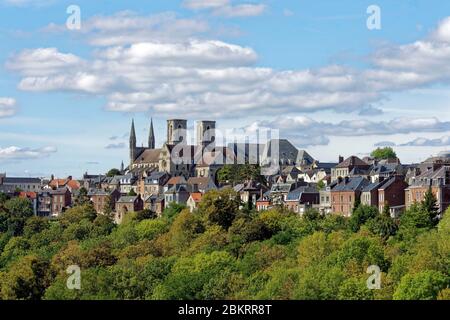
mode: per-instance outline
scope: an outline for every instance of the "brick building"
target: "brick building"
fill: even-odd
[[[432,168],[416,177],[410,178],[411,184],[405,191],[405,200],[406,208],[409,208],[413,204],[422,202],[426,193],[430,187],[437,200],[440,212],[444,212],[450,205],[450,166],[442,166],[438,168]]]
[[[346,177],[339,182],[331,191],[332,211],[334,213],[339,213],[347,217],[351,216],[354,206],[356,201],[360,199],[363,189],[370,184],[369,180],[363,177],[351,177],[353,178]]]

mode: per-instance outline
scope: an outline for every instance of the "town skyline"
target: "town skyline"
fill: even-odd
[[[67,29],[69,1],[1,1],[0,26],[3,41],[0,60],[0,171],[12,176],[81,176],[84,172],[103,173],[128,159],[128,138],[131,119],[136,119],[137,145],[146,144],[150,119],[154,122],[156,145],[161,146],[165,141],[166,119],[183,117],[191,122],[205,118],[217,121],[219,130],[241,130],[251,132],[261,126],[280,130],[280,135],[322,162],[336,162],[339,155],[365,157],[378,146],[392,146],[403,163],[419,163],[429,157],[450,149],[449,85],[446,72],[450,57],[447,50],[450,46],[450,4],[434,1],[411,1],[406,4],[377,1],[381,16],[381,29],[369,30],[366,24],[371,1],[332,3],[325,6],[301,1],[215,1],[214,5],[198,0],[153,2],[143,6],[137,1],[119,2],[106,6],[80,1],[81,22],[79,31]]]

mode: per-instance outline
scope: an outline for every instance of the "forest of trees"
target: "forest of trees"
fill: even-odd
[[[197,211],[193,213],[178,205],[170,205],[161,218],[151,219],[145,214],[131,213],[123,224],[116,226],[109,217],[97,214],[88,202],[68,210],[58,219],[50,220],[33,216],[29,201],[22,199],[9,199],[0,195],[0,299],[402,299],[450,299],[450,209],[439,221],[430,203],[416,204],[397,221],[371,207],[359,206],[350,219],[335,215],[323,217],[311,209],[302,217],[279,208],[257,213],[240,204],[232,190],[210,191],[203,198]],[[382,273],[381,290],[367,289],[367,268],[370,264],[380,266]],[[81,290],[69,290],[65,284],[69,276],[66,271],[69,265],[78,265],[81,269]]]

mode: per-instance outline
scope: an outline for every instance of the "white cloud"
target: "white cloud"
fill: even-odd
[[[194,10],[210,10],[213,15],[223,16],[228,18],[237,17],[245,17],[258,16],[262,14],[266,11],[267,7],[265,4],[257,3],[250,3],[234,4],[229,0],[185,0],[183,3],[184,7]]]
[[[167,12],[144,16],[138,14],[132,11],[121,11],[109,16],[99,15],[83,20],[81,29],[78,31],[89,44],[96,46],[114,46],[135,44],[141,42],[180,41],[207,33],[210,29],[208,23],[203,20],[192,18],[179,18],[174,12]],[[47,33],[58,33],[65,32],[69,34],[65,25],[50,24],[41,30]]]
[[[239,4],[241,5],[225,6],[212,11],[214,15],[224,16],[230,18],[233,17],[247,17],[258,16],[262,14],[267,10],[267,6],[263,4]]]
[[[15,114],[17,110],[17,104],[15,99],[6,97],[0,97],[0,118],[5,117],[11,116]]]
[[[87,59],[68,53],[63,53],[54,48],[45,48],[23,51],[10,59],[7,64],[8,68],[21,74],[20,89],[30,91],[56,91],[61,90],[79,92],[107,97],[106,110],[122,112],[157,112],[162,116],[175,114],[192,117],[207,114],[212,117],[233,117],[257,113],[266,116],[283,113],[311,112],[323,110],[333,110],[339,112],[359,112],[363,117],[381,114],[383,110],[373,107],[391,92],[413,89],[438,82],[450,81],[450,44],[429,38],[412,44],[382,49],[373,55],[374,69],[360,70],[334,65],[316,69],[278,71],[270,68],[256,67],[257,53],[251,48],[219,41],[177,36],[144,41],[139,33],[148,30],[149,34],[169,28],[167,21],[180,21],[171,14],[144,17],[128,12],[122,12],[112,16],[100,16],[93,18],[83,27],[87,39],[96,39],[95,43],[108,46],[94,50],[92,58]],[[201,7],[201,1],[196,1],[192,6]],[[427,122],[416,124],[427,126]],[[219,7],[218,1],[213,5]],[[394,124],[399,126],[408,124]]]
[[[412,141],[402,144],[399,145],[401,146],[408,146],[429,147],[433,147],[450,146],[450,136],[445,136],[436,139],[418,138]]]
[[[0,148],[0,160],[24,160],[37,159],[47,157],[52,154],[57,152],[57,148],[52,146],[45,147],[36,149],[26,148],[22,148],[14,146],[4,148]]]
[[[345,120],[337,123],[316,121],[309,117],[303,116],[290,117],[286,116],[281,116],[271,121],[258,121],[243,129],[249,132],[253,132],[258,128],[265,128],[280,129],[280,136],[287,137],[297,144],[300,147],[304,147],[318,145],[327,145],[329,142],[329,137],[336,137],[375,136],[416,133],[417,132],[433,132],[450,131],[450,121],[440,121],[435,118],[398,118],[388,121],[350,120]],[[391,142],[385,141],[376,145],[391,145]]]
[[[187,8],[195,10],[204,9],[219,8],[224,6],[229,5],[230,0],[186,0],[183,2],[183,6]]]

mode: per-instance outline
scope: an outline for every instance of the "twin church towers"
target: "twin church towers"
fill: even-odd
[[[130,166],[135,162],[138,157],[144,153],[160,153],[162,149],[157,149],[155,145],[155,136],[153,122],[151,118],[148,140],[148,147],[137,147],[137,143],[134,120],[132,120],[129,144],[130,154]],[[187,120],[181,119],[171,119],[167,121],[167,136],[165,145],[170,146],[176,145],[180,143],[187,143]],[[196,130],[196,142],[197,146],[205,147],[214,143],[215,141],[215,137],[216,121],[209,121],[203,120],[201,121],[197,121]],[[154,150],[154,152],[148,151],[150,150]]]

